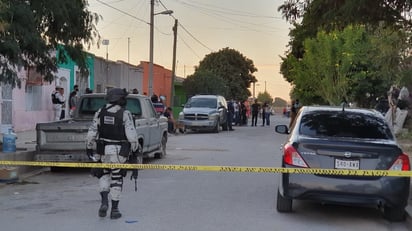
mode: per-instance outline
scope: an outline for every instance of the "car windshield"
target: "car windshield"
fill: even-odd
[[[81,102],[80,109],[80,114],[94,114],[97,110],[101,108],[105,105],[107,104],[107,100],[104,98],[97,98],[92,97],[88,98],[83,98],[85,99]],[[138,99],[128,98],[127,99],[126,109],[130,111],[133,115],[141,115],[141,107],[140,102]]]
[[[364,114],[347,112],[315,112],[303,116],[300,125],[300,133],[304,135],[316,137],[348,137],[353,138],[376,139],[393,139],[393,136],[387,123],[381,118]]]
[[[186,108],[195,107],[201,107],[212,108],[216,108],[217,106],[217,100],[213,98],[191,98],[185,106]]]

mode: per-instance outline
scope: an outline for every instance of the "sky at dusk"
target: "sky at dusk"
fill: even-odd
[[[173,26],[176,18],[178,21],[176,67],[176,75],[182,77],[193,74],[195,66],[208,54],[227,47],[237,50],[247,58],[253,61],[258,70],[254,74],[258,81],[255,88],[255,95],[266,90],[273,97],[280,97],[289,101],[290,84],[284,80],[279,72],[281,59],[287,50],[288,36],[290,26],[276,9],[282,4],[284,0],[164,0],[160,1],[155,0],[154,14],[167,10],[173,10],[173,15],[154,15],[154,63],[172,70],[173,46]],[[109,60],[122,60],[137,65],[142,61],[149,61],[150,27],[150,0],[89,0],[89,10],[102,16],[102,20],[96,25],[102,39],[109,39],[109,45],[93,46],[89,52],[101,57],[106,57],[107,51]]]

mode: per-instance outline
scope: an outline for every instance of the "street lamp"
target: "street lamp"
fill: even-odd
[[[154,15],[158,15],[160,14],[169,15],[173,13],[173,11],[172,10],[168,10],[160,12],[155,14],[154,11],[154,0],[150,0],[151,7],[150,16],[150,50],[149,57],[150,55],[149,66],[149,96],[153,95],[153,52],[154,32]]]
[[[103,39],[102,41],[102,45],[105,45],[106,47],[106,60],[108,60],[108,50],[109,40],[107,39]]]

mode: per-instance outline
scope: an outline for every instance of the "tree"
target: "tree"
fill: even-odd
[[[272,96],[266,91],[262,93],[259,93],[257,97],[257,98],[259,102],[265,102],[269,104],[272,104],[273,100]]]
[[[376,97],[384,95],[390,85],[401,70],[393,67],[398,65],[402,61],[397,53],[401,48],[403,43],[402,36],[397,32],[382,28],[373,32],[368,32],[365,26],[349,26],[342,31],[334,31],[327,33],[324,31],[319,32],[316,38],[305,40],[304,45],[305,55],[300,61],[294,64],[294,85],[300,88],[310,89],[329,104],[334,105],[338,105],[344,100],[356,102],[361,106],[369,107]],[[302,98],[301,94],[296,98]]]
[[[194,74],[187,77],[183,82],[183,87],[188,95],[191,96],[198,94],[208,94],[227,95],[228,86],[225,79],[217,75],[211,71],[205,70],[197,70]]]
[[[227,88],[223,90],[219,93],[227,98],[243,100],[247,99],[251,94],[248,89],[251,85],[251,83],[257,81],[253,74],[257,70],[252,61],[244,56],[239,52],[233,49],[225,48],[215,52],[211,53],[205,56],[205,58],[201,61],[195,71],[194,76],[198,75],[198,71],[200,73],[204,72],[211,73],[215,76],[223,79]],[[215,85],[221,85],[224,83],[216,82],[211,83]]]
[[[0,3],[0,40],[0,82],[9,84],[14,88],[16,85],[20,87],[21,83],[17,76],[17,71],[23,67],[36,67],[36,71],[43,75],[45,80],[51,82],[55,79],[54,74],[57,70],[58,62],[65,62],[70,58],[78,64],[80,70],[83,74],[87,72],[86,55],[83,51],[84,45],[90,47],[96,40],[99,45],[100,37],[95,26],[98,22],[99,16],[87,10],[88,5],[87,0],[38,0],[34,1],[18,0],[2,0]]]
[[[285,100],[281,98],[277,97],[275,97],[273,104],[274,107],[286,107],[288,104],[289,103]]]
[[[369,102],[361,102],[365,100],[365,94],[359,94],[374,87],[378,84],[377,88],[381,89],[384,85],[393,84],[388,82],[379,81],[379,77],[383,80],[394,79],[393,77],[401,78],[407,70],[406,65],[401,62],[396,63],[391,61],[406,59],[404,54],[408,54],[400,44],[408,45],[412,41],[408,37],[402,37],[406,34],[395,34],[399,31],[410,31],[412,24],[406,13],[411,11],[411,1],[405,0],[398,1],[392,0],[378,0],[374,1],[362,0],[340,0],[336,1],[320,0],[286,0],[283,5],[278,8],[282,13],[286,20],[292,23],[294,27],[290,32],[289,50],[284,58],[282,56],[281,72],[286,80],[291,83],[294,87],[291,94],[295,98],[300,98],[302,102],[306,104],[313,103],[321,103],[326,101],[314,90],[311,77],[305,80],[300,79],[296,82],[297,76],[296,65],[300,65],[300,63],[306,54],[306,50],[303,45],[307,39],[315,39],[320,31],[327,33],[335,31],[342,31],[350,25],[365,25],[369,34],[375,34],[383,31],[391,36],[387,39],[384,37],[375,36],[370,42],[378,46],[380,51],[387,51],[381,54],[374,53],[376,56],[369,55],[368,58],[372,58],[384,66],[380,66],[376,63],[370,62],[365,58],[363,63],[359,63],[351,72],[358,70],[357,82],[351,82],[350,92],[351,96],[363,105],[367,105]],[[368,70],[368,75],[362,77],[361,71]],[[391,43],[396,40],[402,43]],[[402,69],[401,73],[396,71]],[[392,75],[392,79],[387,77]],[[376,92],[380,91],[372,88]],[[391,40],[397,36],[395,40]]]
[[[368,25],[375,28],[383,25],[389,27],[393,27],[395,31],[401,29],[408,31],[412,26],[411,19],[406,17],[407,13],[411,11],[412,3],[410,0],[376,0],[372,2],[368,0],[338,0],[334,1],[326,0],[286,0],[278,9],[286,20],[290,22],[294,27],[290,32],[289,50],[286,57],[291,55],[298,59],[302,58],[304,54],[303,45],[304,39],[316,37],[318,31],[323,30],[327,32],[334,30],[341,30],[350,24],[354,24]],[[287,81],[289,81],[287,65],[281,65],[281,72]]]

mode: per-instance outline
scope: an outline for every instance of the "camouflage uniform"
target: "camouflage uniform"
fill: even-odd
[[[121,174],[121,169],[104,169],[103,175],[99,179],[100,192],[109,192],[110,195],[113,201],[119,201],[121,192],[122,191],[123,177]],[[127,161],[127,157],[120,156],[119,153],[121,145],[118,145],[109,144],[105,146],[104,153],[97,153],[93,156],[98,160],[99,160],[103,163],[124,163]],[[128,110],[124,110],[123,117],[123,123],[127,139],[131,144],[131,148],[134,152],[138,146],[138,142],[136,129],[134,125],[133,119],[131,114]],[[100,120],[99,116],[101,109],[100,109],[95,113],[93,121],[88,131],[87,138],[87,149],[93,149],[95,143],[98,138],[98,127],[100,124]],[[117,111],[121,110],[121,106],[117,105],[113,105],[109,103],[106,106],[108,112],[116,113]],[[116,140],[110,140],[106,139],[103,141],[112,142],[116,142]]]

